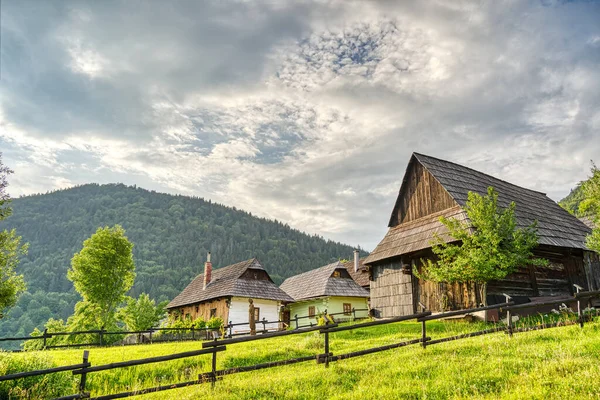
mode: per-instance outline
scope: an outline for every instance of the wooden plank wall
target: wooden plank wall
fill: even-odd
[[[418,280],[418,297],[420,302],[425,306],[427,311],[439,312],[453,310],[472,308],[476,308],[478,304],[477,287],[474,283],[439,283],[428,281]]]
[[[371,306],[377,317],[390,317],[410,314],[417,311],[419,302],[425,305],[426,309],[435,312],[471,308],[476,307],[481,301],[477,286],[473,283],[458,283],[452,284],[423,281],[412,274],[408,275],[402,273],[400,260],[372,266],[373,274],[371,284]],[[600,259],[597,254],[588,252],[584,253],[566,249],[542,249],[535,250],[535,255],[550,260],[547,267],[524,267],[502,280],[489,282],[486,294],[500,296],[504,293],[514,296],[534,297],[557,296],[568,296],[573,294],[573,284],[578,284],[586,290],[600,290]],[[421,265],[422,259],[433,257],[429,250],[410,260],[404,259],[414,265]]]
[[[379,318],[383,318],[413,314],[415,310],[413,302],[412,289],[412,276],[405,274],[401,271],[401,262],[397,261],[373,266],[373,279],[371,282],[371,293],[370,304],[375,316]]]
[[[600,257],[597,253],[589,251],[585,251],[583,254],[584,271],[587,279],[588,284],[585,288],[591,291],[595,291],[600,290]]]
[[[228,321],[229,313],[229,309],[227,306],[226,298],[221,298],[197,304],[185,306],[178,309],[182,311],[181,315],[184,319],[188,313],[192,320],[202,317],[207,322],[210,318],[210,309],[216,309],[216,317],[221,317],[224,321]]]
[[[398,223],[408,222],[457,205],[454,200],[437,180],[419,163],[415,162],[411,168],[407,182],[402,191],[397,216]]]

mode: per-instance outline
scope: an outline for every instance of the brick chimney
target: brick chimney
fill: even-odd
[[[358,250],[354,250],[354,272],[358,272],[359,268],[359,252]]]
[[[205,263],[204,270],[204,274],[203,289],[206,289],[206,287],[211,280],[212,270],[211,258],[211,254],[209,251],[207,255],[207,260]]]

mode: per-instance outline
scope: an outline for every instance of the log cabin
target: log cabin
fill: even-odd
[[[249,322],[249,299],[253,300],[255,316],[257,322],[264,318],[268,321],[281,321],[283,306],[294,300],[279,288],[272,280],[267,272],[258,260],[254,258],[213,270],[209,252],[203,274],[198,275],[186,288],[167,305],[167,310],[170,315],[194,320],[201,317],[206,321],[214,317],[222,318],[225,323],[241,324]],[[249,331],[249,325],[234,326],[233,333]],[[275,322],[265,325],[268,330],[277,330],[283,326]]]
[[[388,232],[365,261],[371,281],[371,308],[375,317],[390,317],[406,315],[417,312],[421,304],[428,310],[436,312],[475,307],[483,303],[475,284],[467,282],[458,284],[438,283],[419,279],[413,271],[421,267],[423,260],[434,257],[430,244],[435,233],[447,242],[455,241],[440,220],[441,216],[466,221],[467,217],[464,208],[470,191],[485,195],[490,185],[498,192],[498,206],[507,207],[512,201],[516,203],[515,217],[520,228],[537,221],[539,240],[533,255],[547,259],[549,263],[547,267],[522,267],[502,280],[489,282],[486,299],[488,304],[496,304],[504,301],[503,293],[511,295],[518,302],[535,301],[548,296],[571,296],[577,283],[586,290],[600,290],[600,264],[598,255],[585,247],[585,238],[591,231],[589,227],[561,207],[543,193],[523,188],[461,165],[414,152],[409,161],[388,225]]]

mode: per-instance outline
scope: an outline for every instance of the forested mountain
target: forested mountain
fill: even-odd
[[[83,242],[101,226],[122,225],[132,243],[137,275],[130,295],[135,296],[144,291],[157,300],[172,299],[202,270],[207,251],[211,251],[213,266],[217,268],[256,256],[261,261],[277,284],[288,277],[352,255],[352,247],[301,232],[281,222],[254,217],[249,213],[198,198],[164,194],[119,184],[102,185],[88,184],[79,187],[16,199],[12,201],[13,215],[0,224],[0,229],[15,228],[24,241],[29,243],[29,255],[20,262],[19,272],[24,274],[29,290],[0,322],[0,337],[12,334],[27,334],[50,318],[65,318],[71,314],[78,297],[66,275],[73,254],[81,250]]]
[[[571,190],[569,194],[558,203],[559,205],[574,215],[579,216],[579,212],[578,209],[579,205],[584,198],[584,194],[580,183],[575,188]]]

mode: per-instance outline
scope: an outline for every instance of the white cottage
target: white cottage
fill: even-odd
[[[345,266],[340,261],[288,278],[281,284],[281,289],[291,296],[295,302],[289,305],[290,319],[294,319],[295,316],[302,317],[308,317],[308,321],[304,320],[301,324],[313,324],[317,322],[319,315],[325,312],[335,315],[335,321],[349,320],[355,318],[364,318],[369,315],[368,306],[369,292],[354,281]],[[355,253],[355,263],[359,264],[358,253]]]
[[[201,317],[205,320],[215,317],[221,317],[226,324],[230,323],[234,324],[245,323],[249,322],[249,299],[252,299],[255,307],[255,319],[257,323],[257,328],[262,328],[261,320],[274,321],[281,320],[281,311],[284,305],[294,300],[274,284],[267,272],[256,258],[213,270],[209,252],[204,273],[199,275],[176,297],[168,304],[167,308],[170,315],[178,315],[183,318],[195,319]],[[249,325],[242,325],[233,327],[233,333],[245,332],[249,330]],[[266,325],[266,329],[279,329],[279,324],[275,322]]]

